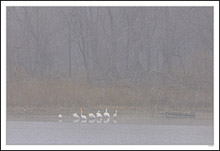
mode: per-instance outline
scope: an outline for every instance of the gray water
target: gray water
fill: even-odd
[[[138,121],[132,122],[132,119],[122,120],[113,121],[112,119],[108,122],[107,120],[99,122],[95,121],[85,121],[85,123],[80,121],[66,120],[61,121],[56,119],[57,120],[43,121],[45,120],[37,121],[26,120],[12,121],[7,121],[6,142],[8,145],[13,144],[23,144],[21,145],[31,144],[36,145],[41,144],[50,145],[48,144],[59,145],[73,145],[84,145],[88,144],[101,145],[150,145],[158,144],[163,145],[172,145],[177,144],[182,145],[199,145],[209,145],[213,144],[213,126],[209,124],[197,125],[194,119],[179,119],[173,120],[159,119],[155,120],[149,119],[141,119]],[[186,124],[176,124],[170,121],[177,121],[176,123],[180,123],[178,121],[186,121]]]

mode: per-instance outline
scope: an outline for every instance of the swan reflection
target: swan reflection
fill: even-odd
[[[108,118],[106,119],[102,122],[106,124],[110,122],[110,118]]]
[[[88,121],[86,120],[81,120],[81,123],[86,123]]]
[[[97,118],[96,123],[100,124],[101,122],[102,124],[102,118],[98,119]]]
[[[113,123],[116,124],[117,124],[117,120],[113,119]]]
[[[75,123],[77,123],[81,120],[79,119],[74,119],[73,122]]]
[[[90,123],[95,123],[96,120],[95,119],[91,119],[87,122]]]

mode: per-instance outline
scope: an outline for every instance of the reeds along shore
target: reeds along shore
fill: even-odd
[[[61,80],[47,79],[43,80],[33,79],[31,80],[12,82],[7,82],[7,102],[8,112],[20,112],[18,108],[28,107],[31,112],[54,113],[60,110],[64,112],[72,112],[82,107],[83,107],[85,111],[90,110],[103,109],[107,106],[111,112],[111,110],[120,109],[124,112],[144,113],[164,111],[191,111],[206,112],[212,113],[213,109],[213,98],[211,89],[204,89],[194,90],[184,87],[153,86],[141,85],[130,86],[119,82],[110,84],[96,85],[90,85],[85,82],[71,82],[71,80]]]

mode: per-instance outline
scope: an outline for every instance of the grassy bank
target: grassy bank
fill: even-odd
[[[79,112],[79,107],[83,108],[85,114],[99,110],[103,113],[105,108],[108,108],[110,113],[114,113],[117,108],[121,114],[130,116],[135,115],[152,116],[160,114],[162,112],[172,111],[187,112],[195,112],[200,116],[208,116],[212,117],[213,105],[213,99],[212,90],[208,88],[203,88],[196,90],[190,89],[186,87],[175,86],[171,87],[158,85],[142,85],[130,86],[125,83],[120,82],[107,84],[88,84],[82,81],[76,81],[57,79],[43,80],[34,79],[25,81],[9,82],[7,84],[7,114],[23,114],[25,107],[27,110],[28,114],[47,115],[56,115],[59,113],[70,115],[75,112]]]

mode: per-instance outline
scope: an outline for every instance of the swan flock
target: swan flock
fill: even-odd
[[[102,118],[104,119],[103,123],[109,123],[111,115],[110,117],[110,112],[109,114],[107,109],[106,107],[104,114],[103,112],[103,114],[98,110],[96,114],[92,113],[88,113],[88,119],[94,121],[92,122],[88,122],[90,123],[94,123],[95,120],[97,123],[101,123],[102,122]],[[72,114],[72,118],[73,117],[75,121],[79,121],[81,118],[81,123],[86,123],[87,117],[87,116],[83,114],[83,111],[81,107],[80,110],[80,114],[76,113],[78,112]],[[117,116],[117,110],[115,110],[115,112],[112,116],[113,120],[115,120]],[[59,120],[63,118],[62,114],[59,114],[58,117]]]

